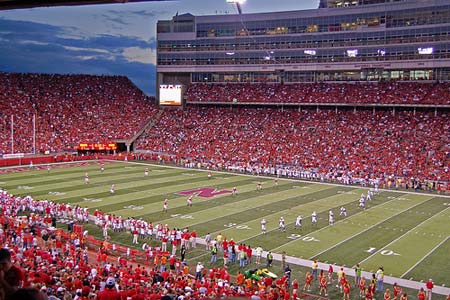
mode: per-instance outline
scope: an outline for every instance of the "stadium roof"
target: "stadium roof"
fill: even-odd
[[[95,4],[110,4],[117,3],[140,2],[145,2],[168,1],[172,0],[83,0],[79,1],[67,0],[0,0],[0,10],[18,9],[25,8],[41,7],[62,6],[86,5]]]

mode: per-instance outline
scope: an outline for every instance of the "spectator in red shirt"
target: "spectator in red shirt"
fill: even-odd
[[[24,274],[22,270],[11,262],[11,254],[8,249],[2,248],[0,251],[0,287],[3,291],[6,297],[5,299],[12,299],[11,296],[16,290],[22,287],[24,279]]]
[[[105,289],[97,294],[97,299],[100,300],[120,300],[120,294],[117,290],[116,288],[115,279],[111,277],[108,277],[106,281]]]
[[[427,299],[430,300],[431,300],[432,296],[432,289],[434,288],[434,284],[432,280],[433,279],[429,279],[426,284],[427,292]]]

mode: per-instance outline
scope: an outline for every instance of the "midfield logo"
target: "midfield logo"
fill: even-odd
[[[232,191],[230,190],[218,190],[214,188],[207,187],[204,187],[200,188],[178,192],[175,194],[184,195],[195,195],[199,197],[206,198],[210,198],[223,194],[232,193]]]

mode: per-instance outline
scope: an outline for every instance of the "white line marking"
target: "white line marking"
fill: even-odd
[[[382,223],[387,221],[397,216],[402,213],[419,205],[423,204],[423,202],[421,202],[398,213],[373,225],[362,231],[336,244],[335,244],[331,247],[318,253],[308,259],[313,259],[313,258],[322,254],[327,251],[332,249],[339,245],[344,243],[349,240],[375,227]],[[393,199],[388,202],[396,200],[396,198]]]
[[[430,251],[417,262],[409,269],[404,273],[399,277],[402,278],[417,266],[424,260],[429,256],[438,248],[450,238],[450,236],[446,236],[448,237],[446,238],[442,241]]]
[[[370,207],[369,209],[361,211],[349,217],[350,219],[355,216],[359,215],[377,207],[380,207],[393,201],[397,199],[395,198],[392,199],[376,206]],[[280,248],[285,246],[286,245],[291,243],[296,242],[296,240],[292,240],[282,245],[272,249],[270,250],[273,251]],[[316,233],[321,231],[325,229],[333,227],[334,226],[326,225],[326,226],[310,233]],[[335,225],[339,223],[341,223],[346,219],[344,219],[336,222],[335,221]]]
[[[449,207],[437,214],[432,217],[425,220],[416,226],[412,228],[402,235],[392,241],[386,245],[382,248],[377,251],[360,262],[361,263],[365,262],[366,261],[375,255],[384,250],[388,247],[402,238],[412,231],[416,230],[417,227],[419,227],[425,223],[440,215],[449,209],[450,209],[450,207]]]
[[[104,161],[117,162],[132,164],[136,164],[149,166],[170,168],[174,169],[193,170],[200,172],[206,172],[210,171],[214,173],[231,175],[240,176],[250,177],[255,178],[255,177],[273,180],[275,178],[271,176],[256,176],[248,174],[237,173],[221,171],[201,170],[203,169],[188,168],[173,166],[160,165],[151,163],[127,162],[126,161],[110,160],[105,159]],[[289,181],[294,182],[301,182],[311,184],[317,184],[342,187],[351,188],[364,189],[368,190],[372,187],[363,187],[355,185],[346,185],[334,183],[320,182],[311,181],[299,179],[283,178],[279,178],[279,180]],[[379,191],[391,192],[395,193],[406,194],[420,195],[436,197],[445,198],[449,198],[450,200],[450,195],[445,195],[425,193],[414,192],[397,190],[383,189],[380,188]]]

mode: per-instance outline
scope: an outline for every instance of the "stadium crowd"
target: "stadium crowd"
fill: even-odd
[[[441,104],[450,104],[450,83],[393,82],[343,83],[294,83],[290,84],[262,83],[229,83],[225,84],[217,83],[192,83],[184,95],[188,102],[205,102],[270,103],[328,103],[351,104]]]
[[[195,277],[184,259],[183,246],[196,247],[195,243],[181,242],[180,254],[181,258],[169,254],[158,247],[152,260],[147,260],[144,265],[132,263],[125,257],[119,257],[116,262],[109,255],[115,248],[107,246],[107,239],[102,244],[98,251],[96,262],[92,262],[88,252],[86,234],[65,234],[51,226],[51,219],[65,217],[80,222],[85,222],[84,215],[88,210],[63,204],[57,204],[50,201],[36,201],[29,196],[21,198],[11,195],[0,189],[0,201],[2,212],[0,219],[0,243],[3,248],[0,252],[0,265],[7,264],[3,269],[7,286],[0,278],[0,299],[61,299],[133,300],[138,299],[207,299],[237,296],[249,298],[254,295],[261,295],[265,299],[292,299],[286,276],[276,281],[245,279],[240,272],[234,281],[225,267],[212,267],[208,270],[199,261],[195,266]],[[95,219],[101,223],[109,220],[104,214],[96,214]],[[127,227],[132,235],[134,230],[132,225]],[[38,298],[32,298],[27,293],[33,294]],[[158,238],[164,244],[163,236]],[[225,248],[226,239],[221,246]],[[26,295],[30,298],[19,298]],[[211,248],[216,247],[214,243]]]
[[[358,111],[311,110],[256,108],[223,108],[189,107],[182,110],[164,112],[152,131],[139,138],[137,148],[150,150],[152,153],[165,154],[186,166],[195,166],[199,163],[204,167],[219,168],[276,175],[277,169],[283,169],[284,175],[303,178],[308,177],[332,179],[349,177],[353,180],[360,179],[394,179],[403,178],[403,183],[409,184],[410,188],[416,187],[416,183],[428,180],[446,182],[450,182],[450,141],[448,117],[444,112],[438,114],[406,111],[396,112],[362,110]]]
[[[126,139],[132,137],[159,109],[127,78],[123,76],[58,75],[10,73],[0,73],[0,153],[11,153],[11,127],[14,131],[14,152],[30,153],[33,149],[33,118],[36,117],[36,152],[41,153],[46,151],[71,150],[81,142],[100,143],[111,142],[112,139]]]

